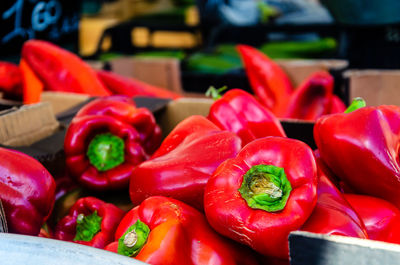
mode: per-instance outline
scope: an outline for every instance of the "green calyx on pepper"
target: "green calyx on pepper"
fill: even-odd
[[[102,134],[99,134],[94,137],[88,146],[87,155],[91,164],[99,171],[106,171],[115,167],[116,167],[124,162],[124,142],[121,138],[110,133],[106,133]]]
[[[215,100],[219,99],[223,96],[221,96],[221,92],[222,92],[228,89],[227,85],[220,88],[215,88],[214,86],[210,86],[206,92],[205,95],[206,97],[210,97]]]
[[[75,241],[84,241],[88,242],[91,241],[96,234],[101,231],[101,225],[102,217],[98,216],[97,211],[95,211],[91,214],[86,216],[82,213],[78,215],[76,220],[77,224],[76,229],[76,234],[74,240]]]
[[[150,232],[150,228],[144,223],[137,219],[136,223],[129,227],[129,228],[122,236],[118,241],[118,253],[126,256],[133,257],[137,255],[143,247],[147,241]]]
[[[283,168],[278,167],[271,165],[261,165],[257,165],[250,168],[243,177],[243,181],[238,191],[239,191],[243,199],[245,199],[250,208],[264,210],[268,212],[276,212],[284,209],[292,188],[290,183],[286,176]]]
[[[360,97],[355,97],[352,102],[348,108],[343,112],[345,113],[349,113],[356,110],[366,106],[366,102]]]

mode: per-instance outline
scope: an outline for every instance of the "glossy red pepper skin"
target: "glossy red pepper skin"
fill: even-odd
[[[0,197],[5,211],[9,232],[14,233],[32,235],[38,235],[42,226],[49,216],[53,208],[55,197],[55,183],[53,178],[43,165],[33,158],[25,154],[4,148],[0,148],[0,161],[3,161],[0,165]]]
[[[54,238],[61,240],[74,242],[85,245],[91,246],[97,248],[103,248],[108,244],[113,241],[114,234],[124,214],[124,212],[113,204],[107,203],[94,197],[83,197],[76,201],[69,211],[68,215],[60,220],[55,227]],[[79,214],[84,214],[85,216],[91,214],[96,211],[98,215],[102,218],[101,223],[101,229],[90,241],[74,240],[76,234],[77,218]]]
[[[361,218],[365,224],[369,239],[382,241],[399,244],[400,242],[400,210],[392,204],[384,200],[372,196],[351,194],[344,194],[344,197],[355,210]]]
[[[327,71],[319,71],[312,74],[305,80],[301,83],[299,87],[295,90],[291,96],[286,110],[285,117],[288,118],[298,119],[314,121],[323,115],[340,112],[344,112],[346,108],[339,98],[333,94],[334,80],[332,76]]]
[[[151,153],[157,148],[161,140],[161,133],[160,128],[156,124],[153,115],[147,109],[137,108],[133,104],[126,102],[126,98],[112,96],[95,100],[84,107],[79,111],[72,121],[67,131],[64,143],[64,147],[66,158],[66,163],[70,173],[83,185],[91,189],[97,190],[120,189],[128,186],[130,176],[134,168],[140,163],[146,160],[150,156],[147,152]],[[106,171],[100,171],[90,163],[87,154],[88,146],[91,140],[98,132],[108,132],[123,139],[124,143],[124,163]]]
[[[202,116],[195,115],[184,120],[177,125],[164,140],[159,148],[150,159],[137,166],[133,172],[130,181],[130,198],[134,205],[140,204],[143,200],[150,196],[159,195],[175,198],[199,209],[203,209],[203,195],[205,186],[209,178],[213,172],[221,163],[227,159],[235,156],[239,151],[241,147],[241,139],[232,132],[223,131],[210,121]]]
[[[130,78],[124,77],[114,73],[106,71],[98,71],[97,74],[98,77],[103,83],[113,94],[124,95],[132,97],[137,96],[144,96],[175,99],[182,97],[180,94],[170,91],[166,89],[157,87],[146,83],[131,77]]]
[[[322,159],[334,173],[338,177],[353,190],[358,193],[370,195],[382,198],[400,207],[400,198],[397,193],[400,188],[400,168],[398,160],[398,148],[400,141],[400,108],[396,106],[380,106],[378,107],[364,107],[349,113],[328,115],[321,118],[317,121],[314,127],[314,138]]]
[[[317,181],[317,169],[312,151],[305,143],[292,139],[280,137],[265,137],[253,141],[245,146],[235,158],[227,160],[220,165],[210,178],[207,184],[204,197],[205,213],[210,224],[216,231],[229,238],[249,246],[258,252],[264,255],[281,258],[288,258],[288,236],[290,232],[299,229],[309,217],[316,203],[317,197],[316,189]],[[260,164],[277,166],[283,168],[292,188],[290,195],[283,209],[276,212],[271,212],[250,208],[239,192],[245,175],[252,167]]]
[[[29,40],[24,43],[22,50],[22,57],[45,86],[45,90],[71,92],[88,94],[94,96],[106,96],[111,94],[105,87],[97,77],[95,71],[87,64],[74,54],[51,43],[40,40]]]
[[[135,102],[129,97],[121,95],[115,95],[113,96],[105,97],[94,100],[90,102],[80,109],[76,115],[76,117],[81,117],[89,115],[104,115],[113,117],[129,124],[138,131],[142,145],[148,154],[152,154],[160,146],[162,139],[161,129],[156,122],[154,115],[146,108],[137,108]]]
[[[140,251],[134,258],[153,265],[181,264],[188,265],[213,264],[229,265],[240,264],[246,265],[257,264],[253,253],[244,247],[234,243],[224,238],[215,232],[209,225],[205,217],[202,213],[186,204],[174,199],[161,196],[155,196],[146,199],[138,206],[134,208],[125,215],[117,229],[115,235],[116,241],[138,220],[145,223],[150,229],[150,233],[146,243]],[[105,250],[117,252],[118,241],[106,246]]]
[[[293,87],[289,78],[286,74],[280,67],[280,66],[263,53],[255,48],[247,45],[238,45],[237,48],[242,58],[245,70],[253,91],[259,99],[261,103],[269,109],[280,118],[284,114],[289,98],[293,91]]]
[[[362,220],[351,206],[346,200],[343,195],[333,184],[324,173],[319,168],[318,171],[317,203],[311,215],[301,228],[300,230],[316,233],[331,235],[337,235],[361,238],[368,238],[368,233]]]
[[[213,122],[219,127],[224,130],[227,130],[236,133],[241,138],[243,145],[248,143],[255,139],[268,136],[278,136],[287,137],[280,122],[274,114],[262,105],[250,94],[240,89],[232,89],[227,92],[219,99],[214,102],[210,108],[210,111],[207,118]]]
[[[21,71],[18,66],[12,63],[0,61],[0,92],[4,93],[6,98],[19,99],[23,98],[22,97],[23,80]]]

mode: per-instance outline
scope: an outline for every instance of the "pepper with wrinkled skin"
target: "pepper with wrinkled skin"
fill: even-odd
[[[32,235],[38,235],[41,228],[44,223],[48,218],[53,208],[55,197],[55,183],[53,178],[43,165],[33,158],[22,153],[4,148],[0,148],[0,161],[2,161],[0,165],[0,198],[4,207],[9,232],[14,233]]]
[[[218,232],[234,240],[247,245],[264,255],[280,258],[288,258],[288,236],[290,232],[299,229],[309,217],[316,203],[317,168],[312,150],[303,142],[288,138],[271,136],[254,140],[245,146],[236,157],[225,161],[218,167],[210,178],[205,189],[204,201],[206,217],[213,228]]]
[[[353,190],[357,193],[375,196],[386,200],[394,204],[395,206],[400,207],[400,197],[397,195],[400,188],[400,167],[398,157],[398,148],[400,141],[400,107],[394,106],[383,105],[376,107],[363,107],[355,110],[349,113],[326,115],[318,119],[314,127],[314,138],[322,159],[333,172],[340,179]]]
[[[108,245],[105,249],[111,251],[137,259],[153,265],[165,265],[169,264],[180,265],[220,264],[229,265],[239,264],[246,265],[257,264],[253,253],[247,249],[228,240],[217,234],[209,225],[204,215],[192,207],[174,199],[160,196],[155,196],[146,199],[138,206],[129,211],[120,222],[115,234],[115,242]]]
[[[132,173],[129,191],[131,200],[134,205],[138,205],[146,198],[152,196],[159,195],[171,197],[182,201],[199,209],[203,209],[203,198],[204,188],[210,176],[219,165],[221,163],[227,159],[235,156],[239,151],[241,147],[241,141],[239,137],[231,132],[223,131],[210,121],[204,117],[199,115],[194,115],[180,122],[163,141],[160,147],[153,155],[150,159],[137,166]]]
[[[55,227],[54,238],[66,241],[70,241],[98,248],[103,248],[113,240],[114,234],[121,220],[124,215],[124,211],[112,204],[103,201],[94,197],[83,197],[76,201],[69,211],[68,215],[59,221]]]
[[[130,78],[124,77],[112,72],[104,71],[98,71],[97,74],[98,77],[103,83],[113,94],[124,95],[132,97],[137,96],[143,96],[164,98],[175,99],[182,97],[181,95],[172,91],[162,88],[151,85],[131,77]]]
[[[339,113],[344,112],[346,108],[344,103],[339,98],[333,94],[334,80],[332,76],[327,71],[317,71],[312,74],[305,80],[301,83],[299,87],[295,90],[291,96],[284,117],[289,118],[314,121],[323,115],[334,113]]]
[[[352,194],[344,194],[344,197],[355,210],[363,221],[370,239],[399,244],[400,242],[400,210],[390,203],[384,200],[372,196]]]
[[[317,203],[311,215],[300,230],[316,233],[331,235],[337,235],[361,238],[368,238],[368,234],[362,219],[358,215],[356,212],[346,200],[344,196],[332,183],[323,171],[318,167]]]
[[[21,54],[22,58],[37,76],[44,85],[44,90],[70,92],[87,94],[93,96],[106,96],[111,94],[97,77],[95,72],[89,65],[84,62],[76,55],[49,42],[38,40],[28,40],[23,45]]]
[[[113,96],[109,97],[101,98],[91,102],[82,108],[73,119],[67,131],[64,143],[64,147],[67,167],[72,176],[76,177],[79,182],[86,187],[97,190],[120,189],[128,186],[130,176],[134,168],[140,163],[146,160],[149,156],[158,146],[161,140],[161,132],[151,112],[143,108],[136,108],[133,102],[125,97],[120,97]]]
[[[276,63],[263,53],[255,48],[247,45],[238,45],[237,48],[242,58],[245,70],[253,91],[263,105],[264,105],[280,118],[284,115],[290,96],[293,92],[293,88],[290,79],[277,63]]]
[[[243,146],[255,139],[268,136],[278,136],[287,137],[280,122],[275,115],[262,105],[250,94],[240,89],[231,89],[213,103],[211,107],[207,118],[213,122],[222,129],[231,131],[237,134],[242,140]]]

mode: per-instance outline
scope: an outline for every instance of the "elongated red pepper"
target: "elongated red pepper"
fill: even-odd
[[[399,244],[400,242],[400,211],[392,204],[384,200],[372,196],[351,194],[344,194],[345,198],[356,211],[363,221],[370,239]]]
[[[94,96],[105,96],[110,95],[110,93],[97,77],[95,71],[87,64],[74,54],[51,43],[40,40],[29,40],[24,43],[22,50],[22,58],[30,67],[33,71],[43,83],[46,90],[72,92],[88,94]]]
[[[195,209],[179,201],[173,199],[160,196],[154,196],[145,200],[138,206],[134,208],[125,215],[117,229],[115,236],[116,241],[107,246],[105,249],[140,260],[153,265],[166,265],[170,264],[179,265],[221,264],[228,265],[241,264],[246,265],[257,264],[253,253],[241,246],[237,245],[233,242],[227,240],[216,233],[209,225],[204,215]]]
[[[358,193],[370,195],[385,199],[400,207],[400,198],[397,193],[400,188],[400,169],[398,157],[398,148],[400,141],[400,107],[383,105],[376,107],[363,107],[352,112],[348,113],[328,115],[321,117],[316,123],[314,127],[314,138],[322,159],[334,173],[338,177],[349,186],[353,190]]]
[[[0,161],[2,161],[0,165],[0,197],[5,211],[9,232],[30,235],[38,235],[42,226],[49,216],[53,208],[54,203],[55,183],[53,178],[47,170],[38,161],[31,157],[22,153],[3,148],[0,148]]]
[[[281,136],[285,137],[286,135],[279,120],[277,119],[275,115],[258,102],[252,95],[240,89],[231,89],[213,103],[208,114],[208,119],[215,123],[219,127],[222,129],[231,131],[237,134],[242,140],[243,146],[255,139],[267,136]]]
[[[319,71],[312,74],[305,80],[301,84],[294,92],[291,97],[286,110],[285,117],[290,118],[308,120],[314,121],[315,120],[323,115],[340,112],[340,113],[344,112],[346,108],[343,102],[338,97],[333,94],[334,79],[327,71]]]
[[[76,177],[81,184],[92,189],[100,190],[115,189],[119,189],[128,186],[129,179],[134,168],[150,156],[147,152],[154,151],[159,145],[161,138],[160,128],[156,125],[153,115],[146,109],[137,109],[133,103],[125,102],[127,100],[120,97],[113,96],[95,100],[84,107],[81,110],[72,121],[67,131],[64,144],[67,166],[72,176]]]
[[[22,96],[23,81],[22,74],[18,66],[12,63],[0,61],[0,92],[4,93],[5,98],[17,99],[21,100]]]
[[[114,73],[106,71],[98,71],[97,74],[98,77],[103,83],[113,94],[117,94],[124,95],[132,97],[137,96],[144,96],[165,98],[176,99],[182,96],[177,93],[173,92],[166,89],[157,87],[138,80],[131,77],[130,78],[124,77]]]
[[[344,197],[344,195],[335,187],[322,170],[318,167],[318,172],[317,203],[311,215],[300,230],[316,233],[331,235],[338,235],[362,238],[368,238],[368,234],[362,219],[358,215]]]
[[[232,132],[223,131],[203,116],[196,115],[188,118],[179,123],[164,140],[160,147],[153,155],[150,159],[142,163],[136,167],[131,176],[129,190],[131,200],[135,206],[140,203],[149,196],[159,195],[171,197],[182,201],[199,209],[203,209],[203,197],[204,189],[209,177],[220,164],[227,159],[235,156],[239,151],[241,147],[241,139]]]
[[[316,203],[317,170],[312,150],[303,142],[288,138],[271,136],[254,140],[245,146],[235,158],[226,160],[215,171],[207,183],[204,198],[205,213],[209,222],[214,229],[223,235],[242,243],[265,255],[282,258],[288,258],[288,236],[291,231],[299,229],[309,217]]]
[[[123,216],[124,212],[113,204],[107,203],[94,197],[85,197],[79,199],[71,208],[68,215],[66,216],[58,222],[55,228],[55,238],[66,241],[72,241],[81,244],[99,248],[104,248],[108,244],[113,241],[113,237],[117,227]]]
[[[293,88],[290,80],[284,71],[280,67],[280,66],[263,53],[255,48],[247,45],[238,45],[237,47],[242,59],[247,76],[251,85],[252,89],[259,99],[261,103],[269,109],[280,118],[284,113],[290,96],[293,91]]]

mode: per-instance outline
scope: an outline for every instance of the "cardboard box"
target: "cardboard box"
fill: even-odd
[[[346,88],[348,91],[349,99],[351,100],[356,97],[362,97],[368,106],[376,106],[384,104],[389,105],[400,105],[400,97],[398,96],[400,91],[400,70],[349,70],[344,73]]]

